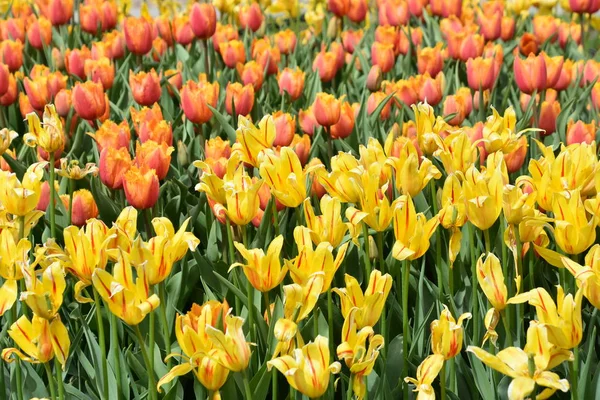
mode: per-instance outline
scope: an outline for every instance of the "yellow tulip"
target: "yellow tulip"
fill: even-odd
[[[121,212],[112,226],[109,231],[109,235],[113,235],[113,239],[108,243],[108,249],[112,250],[123,249],[126,253],[130,253],[137,235],[137,224],[138,214],[137,209],[131,206],[126,206]],[[109,257],[112,261],[116,261],[116,257],[118,256],[118,252],[109,252]]]
[[[6,348],[2,350],[2,358],[9,363],[15,360],[12,356],[14,355],[24,361],[31,363],[46,363],[51,361],[55,356],[64,369],[70,346],[70,341],[67,329],[58,317],[51,321],[34,315],[30,321],[26,316],[21,316],[16,322],[11,325],[8,334],[19,348]]]
[[[35,163],[29,166],[20,182],[15,173],[4,171],[0,171],[0,203],[3,205],[7,212],[15,216],[25,216],[29,213],[35,210],[41,195],[41,190],[44,168],[48,164],[45,162],[40,163]]]
[[[304,346],[303,340],[297,325],[298,322],[306,318],[313,310],[323,289],[324,279],[325,274],[322,272],[317,272],[310,276],[305,285],[293,284],[283,286],[284,293],[283,310],[284,317],[279,319],[274,326],[274,336],[278,341],[272,358],[276,357],[280,354],[285,355],[289,355],[295,348]]]
[[[240,163],[235,172],[232,180],[224,181],[225,203],[217,203],[214,207],[214,211],[216,215],[226,215],[229,220],[233,223],[240,226],[247,225],[255,217],[260,205],[258,194],[259,189],[263,183],[261,180],[255,181],[247,174],[242,163]]]
[[[110,242],[116,235],[111,234],[106,226],[102,221],[94,219],[89,219],[84,227],[79,228],[72,226],[65,228],[64,233],[65,248],[68,261],[65,266],[65,269],[78,278],[79,282],[77,282],[74,288],[74,293],[76,300],[83,303],[92,301],[93,300],[81,296],[81,291],[92,283],[92,275],[96,269],[105,269],[108,259],[108,254],[107,247]]]
[[[443,165],[445,170],[448,174],[453,173],[465,173],[476,162],[478,157],[477,146],[472,143],[467,133],[462,131],[457,131],[452,133],[443,139],[440,136],[436,137],[437,149],[433,154],[439,158]]]
[[[561,260],[567,270],[575,277],[578,287],[583,289],[583,294],[596,308],[600,308],[600,245],[595,244],[588,252],[585,258],[585,263],[583,266],[567,257],[562,257]]]
[[[113,275],[102,269],[97,268],[94,272],[92,278],[94,287],[109,307],[110,311],[119,318],[129,325],[137,325],[142,322],[146,315],[158,307],[160,303],[159,297],[155,294],[150,295],[150,288],[147,277],[145,266],[143,265],[136,268],[136,277],[134,280],[133,269],[128,255],[121,250],[117,262],[114,266]]]
[[[0,233],[0,276],[4,281],[0,289],[0,316],[4,315],[4,313],[12,307],[17,299],[17,293],[18,289],[17,281],[23,278],[22,268],[27,266],[29,262],[29,252],[31,249],[31,243],[26,239],[22,239],[17,242],[14,237],[13,232],[9,229],[3,229]]]
[[[368,170],[372,174],[379,176],[380,180],[378,185],[382,185],[391,179],[392,175],[390,166],[388,162],[388,158],[379,140],[372,137],[368,141],[367,146],[361,145],[359,147],[360,158],[358,161],[364,170]],[[340,153],[340,156],[347,158],[352,156],[347,153]],[[343,157],[340,161],[344,161]]]
[[[560,379],[557,374],[549,371],[564,361],[573,359],[573,355],[570,351],[558,348],[550,343],[548,339],[547,330],[541,325],[532,320],[527,333],[527,342],[524,349],[509,347],[493,355],[478,347],[470,346],[466,350],[472,353],[486,365],[503,374],[513,378],[508,388],[508,396],[509,400],[525,399],[532,393],[536,385],[546,388],[538,396],[538,398],[549,398],[557,389],[566,392],[570,389],[569,382],[565,379]],[[533,374],[529,369],[529,354],[533,359]]]
[[[570,294],[566,296],[560,284],[557,288],[556,303],[547,291],[543,288],[536,288],[530,291],[514,297],[515,302],[527,302],[536,308],[537,320],[547,329],[548,339],[551,343],[563,349],[571,349],[578,346],[582,339],[583,333],[583,327],[581,313],[581,308],[583,293],[581,286],[574,296]]]
[[[484,255],[482,255],[477,262],[477,279],[481,288],[492,306],[499,311],[501,311],[506,307],[508,299],[508,291],[504,281],[504,277],[500,261],[494,254],[490,253],[489,252],[484,262]]]
[[[337,354],[338,358],[344,361],[349,369],[352,376],[352,383],[354,395],[360,400],[365,397],[367,390],[366,384],[364,380],[372,371],[380,350],[384,345],[384,339],[382,335],[374,334],[373,328],[369,325],[359,329],[356,319],[357,314],[362,311],[354,306],[346,317],[342,329],[342,342],[337,348]]]
[[[149,285],[154,285],[163,281],[170,275],[173,265],[178,261],[182,259],[188,250],[194,251],[199,244],[199,240],[192,232],[185,232],[190,219],[185,220],[177,232],[175,232],[172,222],[167,218],[163,217],[153,219],[152,223],[156,236],[152,237],[147,243],[142,241],[139,237],[134,243],[130,255],[131,262],[134,266],[139,267],[144,264]]]
[[[391,165],[394,169],[396,178],[395,181],[396,188],[403,194],[409,195],[413,197],[417,196],[429,182],[432,179],[440,179],[441,173],[436,166],[434,166],[430,159],[426,158],[420,159],[417,150],[411,141],[407,141],[402,148],[398,157],[391,157],[387,160],[387,164]]]
[[[289,270],[293,281],[300,285],[305,285],[314,272],[324,272],[324,282],[322,292],[327,291],[330,287],[334,276],[341,264],[345,256],[349,243],[345,243],[339,247],[335,259],[333,256],[333,248],[330,243],[326,242],[319,243],[316,248],[313,248],[309,229],[303,226],[297,226],[294,230],[294,236],[298,249],[298,256],[291,260],[285,260],[285,264]]]
[[[287,207],[294,208],[300,205],[307,198],[306,175],[309,171],[304,171],[297,155],[294,150],[288,147],[282,147],[278,156],[273,150],[264,151],[259,158],[260,172],[261,176],[269,187],[272,193],[279,202]]]
[[[11,143],[15,138],[19,136],[17,132],[10,130],[7,128],[4,128],[0,129],[0,155],[4,154],[8,148],[9,148]]]
[[[447,360],[452,358],[459,354],[462,348],[464,330],[462,326],[463,321],[471,318],[471,313],[463,313],[456,321],[446,306],[445,306],[441,313],[439,319],[432,322],[430,327],[432,335],[431,337],[432,349],[433,353],[441,355]]]
[[[437,140],[440,136],[440,132],[450,131],[451,127],[439,116],[436,118],[432,107],[426,103],[420,103],[417,105],[411,105],[415,115],[415,122],[419,146],[425,155],[432,155],[438,148]]]
[[[388,183],[384,184],[382,188],[379,185],[379,175],[373,174],[371,170],[363,172],[358,182],[355,182],[361,189],[359,202],[360,210],[354,207],[350,207],[346,209],[346,216],[352,225],[356,228],[362,221],[377,232],[383,232],[388,228],[392,220],[393,212],[396,202],[390,202],[387,195]],[[378,171],[376,166],[373,170]]]
[[[64,148],[64,130],[62,122],[56,111],[54,105],[50,104],[44,107],[43,120],[41,124],[38,115],[34,112],[27,114],[26,119],[28,123],[29,133],[26,133],[23,138],[26,145],[33,147],[39,146],[48,153],[53,153]]]
[[[439,220],[441,225],[452,232],[449,241],[449,259],[451,269],[460,251],[462,236],[461,227],[466,223],[466,208],[464,200],[464,195],[460,180],[457,174],[452,173],[447,176],[441,194],[441,206],[439,214]]]
[[[42,281],[36,277],[35,265],[31,265],[27,267],[22,267],[26,289],[21,293],[20,300],[25,302],[36,316],[50,320],[55,318],[63,301],[63,294],[66,287],[66,283],[63,269],[60,262],[56,261],[42,271]]]
[[[392,251],[392,256],[399,260],[412,260],[417,259],[424,255],[430,245],[430,239],[439,223],[439,219],[437,215],[427,221],[425,214],[421,213],[417,214],[411,197],[403,195],[399,197],[394,212],[393,222],[395,241]]]
[[[176,318],[175,334],[183,354],[179,355],[174,353],[167,356],[169,358],[177,356],[182,358],[184,362],[174,367],[158,381],[157,387],[159,391],[161,386],[170,382],[177,377],[181,376],[193,371],[198,380],[207,390],[212,391],[218,396],[218,392],[227,380],[229,370],[207,355],[213,346],[206,331],[208,326],[216,326],[220,321],[224,324],[229,308],[227,302],[221,303],[212,299],[201,306],[193,303],[191,310],[185,315],[179,314]]]
[[[279,235],[269,244],[266,255],[262,249],[247,249],[243,244],[236,242],[234,244],[242,256],[246,261],[247,264],[235,263],[231,265],[230,270],[236,267],[241,266],[247,278],[255,289],[263,292],[267,292],[280,284],[287,274],[287,267],[281,268],[280,255],[283,244],[283,236]]]
[[[257,127],[247,118],[243,116],[239,116],[238,123],[238,128],[236,131],[237,141],[232,148],[234,153],[240,153],[242,161],[256,167],[260,167],[259,155],[266,149],[271,148],[276,136],[275,125],[271,115],[267,115],[262,118]]]
[[[526,179],[520,179],[524,177],[518,177],[515,185],[505,185],[503,191],[503,210],[506,220],[509,225],[514,225],[519,224],[526,218],[533,216],[536,199],[536,192],[528,193],[523,191],[523,185],[528,183]]]
[[[495,222],[498,218],[502,209],[503,180],[501,167],[498,163],[491,172],[489,168],[485,172],[481,172],[473,166],[467,171],[463,186],[464,191],[467,217],[476,227],[483,231],[489,229]]]
[[[345,153],[340,153],[331,159],[331,171],[329,174],[323,165],[318,167],[314,171],[319,182],[326,190],[328,194],[344,203],[359,203],[360,199],[360,188],[358,184],[364,171],[363,167],[351,154]]]
[[[293,356],[287,355],[279,357],[267,362],[267,366],[269,370],[274,367],[278,369],[286,378],[289,384],[295,389],[304,395],[310,398],[316,398],[321,396],[326,392],[329,382],[330,373],[336,374],[340,372],[341,366],[339,362],[334,362],[330,364],[330,354],[328,344],[328,339],[320,335],[315,338],[315,341],[307,344],[300,349],[294,349]]]
[[[435,393],[433,387],[431,386],[441,370],[444,362],[444,357],[437,354],[433,354],[424,359],[417,369],[416,378],[407,377],[403,378],[406,383],[411,383],[415,385],[414,393],[418,391],[417,400],[435,400]]]
[[[230,315],[226,315],[222,330],[212,326],[206,326],[206,332],[213,348],[208,352],[208,356],[224,367],[234,372],[239,372],[245,370],[248,366],[251,356],[250,343],[246,342],[242,326],[245,319]]]
[[[588,218],[579,190],[575,190],[571,192],[556,193],[554,198],[552,210],[555,217],[555,223],[554,234],[557,246],[567,254],[579,254],[585,251],[595,242],[596,234],[596,219],[592,216]]]
[[[513,151],[517,145],[521,134],[516,132],[516,115],[512,106],[510,106],[504,111],[504,116],[500,116],[496,109],[492,107],[493,115],[488,117],[483,128],[483,142],[488,153],[492,153],[500,151],[504,154],[507,154]]]
[[[393,281],[392,277],[388,274],[383,275],[377,270],[372,270],[367,288],[363,294],[362,290],[357,280],[349,274],[345,274],[346,288],[335,288],[332,290],[340,296],[341,307],[342,315],[347,319],[352,309],[358,309],[354,316],[354,320],[359,329],[369,326],[375,326],[379,319],[384,305],[391,289]]]
[[[321,216],[316,216],[309,197],[304,202],[304,210],[306,225],[310,231],[311,237],[314,244],[317,245],[322,242],[329,242],[335,249],[339,246],[344,238],[345,234],[350,230],[353,237],[357,234],[350,223],[343,222],[341,212],[341,203],[339,199],[325,194],[320,201],[320,206]]]
[[[67,158],[60,158],[60,169],[57,169],[56,172],[59,176],[75,180],[79,180],[84,178],[88,175],[96,176],[98,173],[98,167],[93,163],[88,163],[82,168],[79,164],[79,160],[73,160],[69,161]]]

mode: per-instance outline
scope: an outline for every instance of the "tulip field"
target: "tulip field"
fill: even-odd
[[[0,399],[109,400],[244,399],[248,400],[367,399],[467,400],[600,399],[600,239],[600,163],[596,139],[600,126],[600,0],[217,0],[196,2],[149,0],[133,6],[129,0],[0,0]]]

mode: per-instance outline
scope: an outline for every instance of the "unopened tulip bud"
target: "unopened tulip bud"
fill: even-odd
[[[335,124],[340,120],[341,110],[341,106],[340,101],[331,94],[323,93],[318,93],[313,105],[313,109],[316,120],[321,126],[329,127]]]
[[[567,126],[566,141],[567,145],[579,143],[585,143],[590,144],[596,139],[596,135],[597,129],[595,120],[588,124],[587,124],[580,120],[576,122],[570,120]]]
[[[373,65],[370,70],[366,80],[366,86],[371,92],[375,92],[381,90],[381,84],[383,76],[381,68],[377,65]]]
[[[237,82],[232,83],[228,83],[226,90],[226,95],[225,104],[227,113],[235,117],[239,115],[247,116],[251,112],[254,105],[255,96],[254,95],[254,89],[252,85],[243,85]]]
[[[101,83],[97,83],[90,81],[83,83],[77,83],[72,90],[72,103],[78,115],[82,118],[88,120],[94,120],[98,119],[105,114],[106,110],[109,106],[106,102],[106,99],[103,88]]]
[[[187,148],[185,144],[180,140],[177,143],[177,161],[179,165],[179,166],[186,167],[189,163],[188,149]]]
[[[289,146],[292,142],[294,138],[296,122],[294,117],[288,113],[283,113],[282,111],[278,111],[273,114],[273,120],[275,125],[276,135],[273,145],[274,147],[281,146]]]
[[[155,171],[153,169],[145,168],[140,168],[133,166],[123,175],[123,186],[128,203],[139,210],[152,208],[158,199],[160,186],[158,178]]]
[[[160,78],[153,68],[151,71],[147,73],[142,71],[135,74],[130,70],[129,81],[132,95],[136,103],[145,106],[149,106],[155,103],[160,99],[161,91]]]
[[[214,35],[216,28],[216,11],[214,5],[207,3],[194,3],[190,13],[190,23],[194,33],[199,39],[206,40]]]
[[[124,20],[123,25],[126,45],[129,51],[137,55],[146,55],[152,48],[152,43],[153,39],[152,34],[152,28],[148,20],[142,17],[137,18],[135,17],[129,17]]]

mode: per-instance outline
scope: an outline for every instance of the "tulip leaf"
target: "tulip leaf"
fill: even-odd
[[[235,143],[237,135],[236,131],[232,125],[228,122],[226,117],[216,109],[211,106],[212,105],[207,105],[209,109],[213,112],[213,114],[227,135],[228,138],[231,143]]]
[[[215,276],[227,289],[231,290],[235,297],[236,297],[241,301],[244,306],[248,307],[247,296],[235,285],[231,282],[225,277],[217,273]],[[237,272],[232,272],[235,273]]]
[[[19,180],[22,180],[24,174],[27,169],[27,167],[20,162],[16,160],[7,153],[3,153],[5,154],[2,154],[3,159],[5,160],[15,174]]]
[[[101,183],[98,178],[92,178],[90,185],[92,194],[97,205],[100,213],[100,217],[105,223],[110,224],[116,219],[120,212],[120,207],[115,204],[115,202],[108,197],[105,192],[105,187]]]
[[[481,361],[471,353],[468,354],[471,365],[471,370],[475,379],[475,383],[480,394],[483,398],[488,399],[494,398],[494,390],[493,383],[489,379],[488,371]]]
[[[388,356],[386,362],[387,379],[390,388],[396,388],[399,384],[401,378],[403,378],[401,374],[404,369],[403,346],[403,338],[401,334],[392,339],[389,343],[387,351]]]

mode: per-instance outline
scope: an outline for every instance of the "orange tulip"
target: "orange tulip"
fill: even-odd
[[[92,57],[90,50],[85,45],[78,49],[67,49],[65,52],[65,67],[68,73],[76,76],[82,79],[86,78],[85,66],[85,62]]]
[[[305,110],[299,110],[298,118],[301,130],[308,135],[312,136],[317,128],[320,126],[316,119],[314,112],[314,106],[312,105]]]
[[[504,159],[508,173],[514,173],[520,170],[524,162],[527,155],[528,144],[526,136],[521,136],[518,140],[516,147],[509,153],[504,155]]]
[[[556,100],[551,100],[549,99],[542,102],[540,109],[539,124],[539,129],[544,129],[544,132],[542,132],[542,136],[548,136],[556,131],[556,121],[561,111],[561,107],[560,103]]]
[[[482,55],[484,46],[484,37],[480,35],[471,33],[464,31],[460,31],[458,32],[450,32],[448,39],[448,53],[450,57],[461,60],[466,62],[470,58],[475,58]]]
[[[23,61],[23,43],[19,40],[5,40],[0,42],[0,61],[7,65],[10,71],[13,72],[19,70],[22,65]]]
[[[418,96],[420,101],[426,101],[429,105],[434,106],[438,104],[441,100],[443,95],[443,91],[445,83],[445,78],[443,73],[438,74],[435,79],[430,77],[428,73],[415,77],[415,87],[418,88]]]
[[[430,0],[430,5],[432,14],[447,18],[451,16],[461,17],[462,9],[462,0]]]
[[[138,209],[147,209],[153,207],[158,199],[159,191],[159,181],[157,176],[155,170],[145,167],[139,168],[133,165],[123,176],[123,186],[128,203]]]
[[[0,62],[0,96],[3,96],[8,91],[9,85],[9,78],[10,74],[9,69],[6,65]]]
[[[340,101],[331,94],[323,93],[318,93],[313,104],[313,109],[316,121],[322,126],[329,127],[335,124],[340,120],[341,112],[341,106]]]
[[[587,13],[592,14],[600,10],[600,1],[594,0],[569,0],[568,3],[570,8],[572,12],[582,14]]]
[[[146,55],[152,48],[153,35],[152,34],[152,27],[148,21],[148,20],[142,17],[137,18],[135,17],[127,17],[123,23],[123,28],[125,36],[125,42],[129,51],[137,55]]]
[[[515,20],[511,17],[506,16],[501,18],[501,38],[503,41],[507,41],[511,40],[514,36],[515,30]]]
[[[408,8],[408,4],[402,0],[384,0],[379,5],[378,11],[379,19],[379,24],[383,26],[388,25],[397,27],[407,25],[410,15]]]
[[[305,74],[299,69],[294,69],[286,68],[278,75],[278,82],[280,94],[283,95],[284,91],[288,94],[291,100],[294,101],[298,99],[302,94],[304,88],[305,78]]]
[[[383,73],[386,73],[392,70],[395,62],[394,51],[393,45],[374,42],[371,48],[371,52],[372,64],[380,67]]]
[[[524,60],[517,56],[515,57],[513,66],[514,68],[514,74],[517,85],[522,92],[530,95],[534,90],[539,92],[546,88],[547,78],[546,63],[543,56],[536,56],[531,54]]]
[[[543,56],[545,62],[546,68],[547,79],[546,80],[546,89],[551,88],[555,88],[561,76],[561,72],[563,67],[564,61],[564,57],[560,56],[550,57],[545,52],[541,52],[540,56]]]
[[[7,81],[7,89],[4,95],[0,96],[0,105],[4,106],[8,106],[12,104],[16,101],[18,92],[16,80],[13,74],[9,74]]]
[[[373,65],[368,73],[366,81],[366,85],[367,89],[373,92],[381,90],[382,79],[383,77],[382,72],[380,67],[376,65]]]
[[[371,116],[387,96],[384,92],[378,91],[380,92],[375,92],[371,93],[367,101],[367,113]],[[389,118],[391,110],[391,101],[388,101],[383,107],[379,115],[379,119],[385,120]]]
[[[305,166],[308,161],[309,156],[311,147],[311,140],[309,135],[300,135],[296,134],[289,147],[293,149],[297,156],[302,166]]]
[[[295,32],[289,29],[277,32],[274,36],[274,40],[277,45],[279,49],[281,54],[285,54],[287,55],[292,54],[296,46],[297,38]]]
[[[442,43],[438,43],[435,47],[428,47],[422,48],[417,51],[417,65],[419,74],[423,74],[428,73],[432,76],[436,76],[443,68],[444,62],[442,55]]]
[[[246,59],[244,45],[242,41],[236,40],[232,40],[220,44],[219,51],[226,66],[230,68],[235,68],[238,63],[244,63]]]
[[[596,139],[596,135],[597,129],[595,120],[592,120],[592,122],[587,124],[580,120],[576,122],[570,120],[567,126],[566,141],[567,145],[579,143],[585,143],[590,144]]]
[[[69,21],[73,16],[73,9],[74,7],[73,0],[50,0],[45,3],[41,2],[38,4],[43,15],[50,20],[51,24],[55,26],[63,25],[69,22]]]
[[[254,89],[252,85],[243,85],[237,82],[233,83],[229,82],[227,86],[225,104],[227,113],[235,117],[239,115],[247,116],[252,110],[254,103]]]
[[[131,88],[131,93],[135,102],[143,106],[148,106],[153,104],[159,100],[162,92],[160,82],[160,77],[153,68],[149,73],[141,71],[136,74],[130,70],[129,79],[129,84]]]
[[[239,36],[237,28],[236,28],[231,25],[222,25],[218,23],[216,25],[216,29],[212,37],[213,47],[215,51],[220,52],[220,45],[229,41],[234,40],[238,40]]]
[[[5,40],[11,40],[23,42],[25,41],[26,32],[25,27],[26,18],[21,18],[16,17],[12,18],[7,18],[3,23],[2,29],[0,29],[0,39]]]
[[[113,190],[122,188],[124,174],[130,169],[132,162],[128,148],[123,147],[118,149],[111,147],[105,147],[100,154],[99,165],[99,175],[102,183]]]
[[[180,15],[175,18],[172,23],[173,34],[175,41],[179,44],[183,46],[187,46],[189,44],[195,39],[195,35],[191,27],[190,21],[188,15]]]
[[[459,126],[463,122],[467,115],[468,108],[466,103],[463,97],[458,95],[449,95],[444,99],[443,106],[443,112],[444,118],[452,114],[456,114],[453,118],[447,121],[451,125],[455,126]]]
[[[368,10],[368,5],[366,0],[349,0],[349,7],[346,16],[352,21],[356,23],[361,23],[365,20]]]
[[[238,12],[238,16],[241,29],[244,30],[248,29],[255,32],[260,28],[263,22],[264,18],[262,12],[258,3],[254,2],[252,4],[245,6],[241,7]]]
[[[27,38],[31,46],[38,50],[42,50],[46,46],[50,44],[52,40],[52,25],[48,19],[41,16],[37,19],[32,15],[28,21],[27,34]]]
[[[322,82],[329,82],[333,79],[337,72],[337,56],[334,52],[330,52],[320,51],[316,56],[313,62],[313,71],[318,71],[319,76]]]
[[[218,82],[213,83],[209,83],[204,80],[198,83],[189,80],[182,88],[181,93],[181,104],[185,115],[192,123],[200,124],[208,122],[212,118],[213,112],[208,108],[208,104],[214,108],[217,104],[219,91],[219,86]]]
[[[537,39],[532,33],[527,32],[523,34],[519,43],[519,50],[523,55],[528,56],[533,53],[533,54],[537,54],[539,50],[539,45],[538,47]]]
[[[103,57],[98,60],[93,60],[91,59],[85,60],[84,69],[86,75],[93,81],[102,83],[104,90],[107,90],[111,88],[113,84],[115,74],[115,70],[114,65],[107,57]]]
[[[93,137],[97,144],[99,153],[101,153],[106,148],[112,148],[117,149],[124,148],[128,149],[129,147],[131,135],[127,121],[123,121],[118,125],[114,122],[110,120],[106,120],[94,134],[89,135]]]
[[[23,81],[24,86],[27,97],[32,107],[37,110],[43,110],[46,104],[50,103],[50,94],[48,88],[47,81],[47,77],[39,77],[34,80],[30,80],[27,76]]]
[[[274,147],[283,146],[289,146],[294,138],[296,122],[294,117],[288,113],[283,113],[282,111],[278,111],[273,114],[273,119],[275,126],[276,136],[273,145]]]
[[[467,72],[467,76],[469,87],[473,90],[489,90],[495,85],[495,67],[493,61],[494,59],[478,57],[473,59],[469,59],[466,64]]]
[[[134,164],[141,169],[146,168],[154,169],[159,180],[163,180],[166,176],[169,170],[171,159],[171,154],[174,149],[165,143],[159,143],[149,140],[141,144],[138,142],[136,146],[136,153],[134,161]]]
[[[335,15],[340,18],[344,17],[348,12],[350,5],[350,1],[348,0],[327,0],[327,4],[328,10],[332,12]]]
[[[69,210],[70,199],[68,195],[61,195],[60,198],[67,212],[71,212],[71,224],[80,227],[86,224],[87,219],[97,218],[99,211],[97,205],[91,192],[86,189],[81,189],[73,192],[72,205],[72,212]]]
[[[502,12],[492,13],[486,13],[479,11],[478,16],[478,21],[481,35],[483,36],[486,41],[493,41],[501,37],[502,29]]]
[[[342,43],[345,51],[351,54],[354,53],[354,49],[358,46],[364,35],[362,28],[361,30],[346,30],[341,33]]]
[[[272,46],[268,40],[264,39],[260,39],[253,42],[251,48],[251,54],[253,59],[262,67],[262,71],[266,70],[268,75],[272,75],[278,73],[278,65],[281,59],[281,55],[278,47]]]
[[[210,3],[194,3],[190,12],[190,21],[192,30],[198,39],[206,40],[213,36],[216,30],[216,20],[217,22],[215,6]]]
[[[254,87],[255,93],[261,89],[264,79],[264,68],[256,61],[252,60],[244,64],[239,63],[236,67],[241,80],[244,85],[250,84]]]
[[[78,115],[82,118],[88,120],[94,120],[100,118],[105,112],[108,106],[101,82],[97,83],[91,81],[87,81],[84,83],[77,83],[72,90],[72,103]]]
[[[349,136],[352,132],[354,128],[355,122],[355,114],[358,110],[359,106],[356,102],[354,106],[348,102],[343,102],[340,109],[340,117],[338,122],[331,126],[330,130],[331,138],[334,139],[343,139]]]
[[[555,42],[558,34],[559,25],[557,19],[552,15],[536,15],[533,19],[533,32],[537,39],[538,43],[543,43],[550,39],[551,42]]]
[[[577,23],[573,22],[561,22],[558,28],[558,38],[561,48],[565,48],[569,40],[571,40],[577,44],[581,44],[581,25]]]
[[[23,118],[25,119],[27,115],[28,114],[34,112],[41,114],[41,112],[34,109],[31,104],[27,95],[21,92],[19,94],[19,106],[20,112]]]

